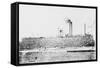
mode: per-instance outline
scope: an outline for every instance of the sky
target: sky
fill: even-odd
[[[95,39],[95,28],[96,18],[94,17],[96,17],[95,13],[96,15],[96,11],[95,9],[83,8],[64,7],[48,6],[31,5],[20,5],[19,8],[19,40],[22,40],[22,38],[27,37],[56,37],[58,34],[58,28],[63,29],[65,34],[68,34],[69,32],[69,24],[65,22],[65,18],[69,18],[72,22],[73,30],[73,35],[83,35],[84,33],[84,24],[86,24],[86,33],[88,33],[92,34]]]

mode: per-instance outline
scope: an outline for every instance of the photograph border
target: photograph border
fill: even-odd
[[[98,13],[97,10],[98,12],[98,7],[96,6],[88,6],[74,5],[69,5],[55,4],[41,3],[36,3],[22,2],[15,2],[11,4],[11,64],[15,65],[15,66],[30,65],[36,65],[47,64],[51,64],[66,63],[71,63],[82,62],[86,62],[97,61],[98,59],[97,60],[98,56],[97,58],[98,54],[97,56],[98,52],[97,53],[98,50],[98,33],[97,35],[98,28],[97,24],[98,16],[97,17]],[[60,61],[54,62],[48,62],[34,63],[30,63],[20,64],[19,61],[19,6],[20,4],[27,5],[36,5],[45,6],[49,6],[64,7],[69,7],[78,8],[82,8],[95,9],[96,11],[96,18],[95,16],[96,20],[96,59],[94,60],[86,60],[72,61],[62,61],[58,62]]]

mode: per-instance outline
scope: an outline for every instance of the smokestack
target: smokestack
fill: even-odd
[[[69,23],[69,35],[72,36],[72,23],[70,19],[68,19],[67,18],[66,23]]]
[[[73,22],[69,21],[69,35],[72,36],[72,23]]]
[[[84,24],[84,36],[86,33],[86,24]]]

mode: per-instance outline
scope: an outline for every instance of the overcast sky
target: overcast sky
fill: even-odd
[[[92,34],[95,38],[95,22],[96,24],[95,19],[96,21],[95,16],[95,9],[82,8],[78,8],[64,7],[47,6],[31,5],[20,5],[19,10],[19,40],[20,40],[25,37],[52,37],[52,36],[54,37],[58,35],[58,28],[60,28],[64,30],[64,33],[68,34],[69,30],[69,24],[67,23],[65,23],[64,19],[65,17],[71,19],[73,27],[73,35],[82,34],[80,35],[84,34],[84,24],[86,24],[86,32]]]

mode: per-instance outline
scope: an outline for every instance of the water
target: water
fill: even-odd
[[[31,52],[25,53],[23,56],[21,53],[20,58],[20,63],[34,63],[47,62],[51,62],[64,61],[71,61],[84,60],[92,60],[96,59],[96,53],[94,52],[68,52],[64,50],[65,51],[49,51],[35,52]]]

